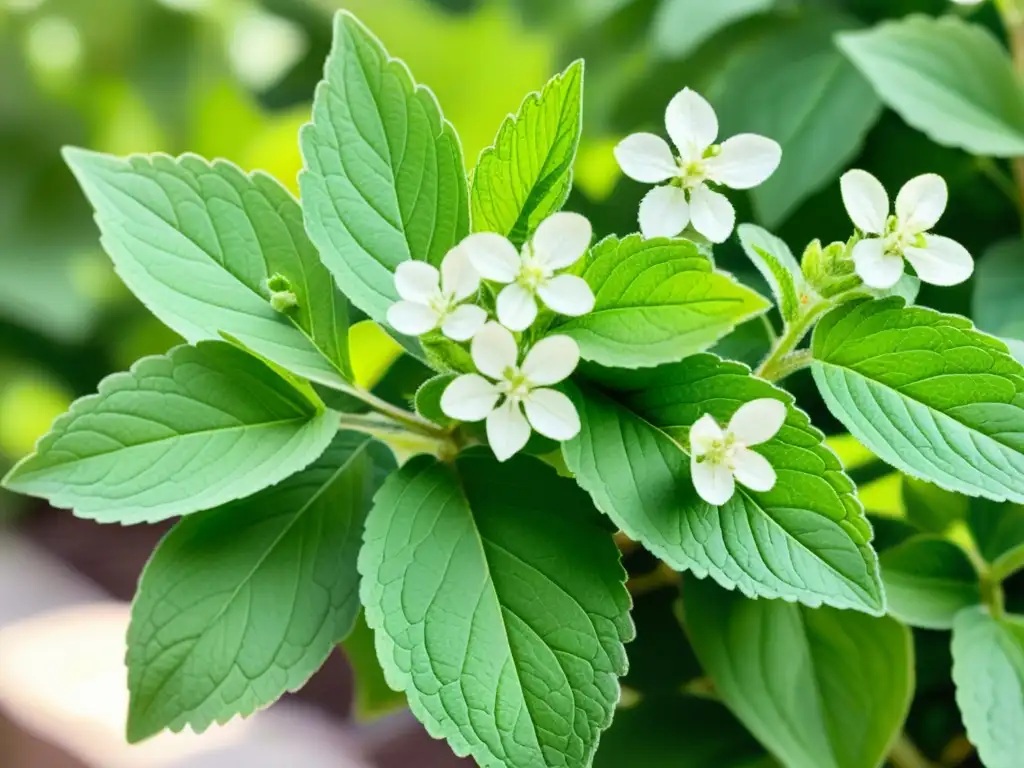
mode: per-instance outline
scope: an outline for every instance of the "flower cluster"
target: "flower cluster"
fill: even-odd
[[[458,376],[442,393],[441,408],[448,417],[464,422],[486,421],[487,438],[498,460],[504,461],[520,451],[528,441],[532,430],[557,441],[570,440],[580,432],[580,419],[569,397],[549,387],[566,379],[580,362],[577,342],[564,335],[546,336],[523,351],[514,333],[528,330],[539,316],[538,302],[559,315],[578,316],[591,312],[596,300],[588,282],[575,275],[558,273],[584,257],[592,238],[592,228],[585,216],[561,211],[543,221],[521,251],[500,234],[485,232],[469,235],[443,258],[440,270],[422,261],[404,261],[395,271],[395,286],[400,299],[387,312],[388,323],[401,334],[420,336],[438,331],[455,342],[471,341],[471,357],[478,372]],[[496,322],[489,319],[489,312],[477,303],[485,280],[500,286],[495,303]]]

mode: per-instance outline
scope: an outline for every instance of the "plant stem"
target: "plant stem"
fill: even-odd
[[[421,417],[417,414],[407,411],[388,402],[368,391],[354,386],[347,386],[343,388],[338,387],[339,390],[365,403],[378,413],[383,415],[405,427],[409,431],[432,438],[447,438],[448,434],[446,430]]]
[[[769,355],[756,370],[755,375],[773,382],[781,379],[809,365],[812,359],[809,350],[795,351],[797,347],[821,315],[831,306],[831,302],[821,301],[809,308],[795,320],[789,324]]]
[[[654,591],[666,586],[677,586],[681,581],[681,575],[664,562],[660,562],[658,566],[653,571],[629,579],[626,586],[631,595],[636,596]]]
[[[960,543],[979,576],[979,584],[982,602],[988,609],[993,618],[1000,619],[1005,616],[1005,597],[1002,582],[1002,577],[992,569],[981,553],[974,537],[964,525],[965,535]]]
[[[371,436],[390,446],[399,458],[399,463],[404,463],[405,459],[414,455],[427,453],[446,461],[454,457],[458,451],[458,445],[453,436],[442,433],[433,436],[411,431],[403,424],[392,419],[375,414],[342,414],[339,420],[339,429],[357,431]]]
[[[1024,81],[1024,0],[996,0],[995,4],[1005,26],[1010,45],[1010,49],[1014,67],[1019,77]],[[1018,192],[1018,206],[1024,223],[1024,158],[1018,157],[1013,160],[1014,175]]]
[[[893,745],[889,755],[890,762],[897,768],[933,768],[933,764],[925,757],[905,733],[901,733]]]

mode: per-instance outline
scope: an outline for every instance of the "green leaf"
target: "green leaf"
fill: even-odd
[[[568,466],[599,507],[630,537],[677,570],[687,570],[749,595],[800,601],[811,606],[826,604],[880,614],[885,610],[876,557],[869,544],[871,530],[840,462],[787,392],[751,375],[748,367],[704,354],[658,369],[617,376],[614,393],[583,383],[569,390],[583,421],[580,436],[562,445]],[[776,398],[789,406],[786,423],[774,438],[757,448],[776,469],[778,480],[772,491],[760,493],[741,488],[726,505],[717,508],[702,501],[691,484],[688,453],[688,429],[703,413],[710,413],[724,425],[741,404],[759,398]]]
[[[927,482],[903,475],[901,479],[901,492],[906,521],[923,531],[939,534],[946,533],[952,526],[966,517],[969,499],[963,495],[951,492]]]
[[[444,413],[441,407],[440,402],[445,389],[457,378],[454,374],[440,374],[429,379],[420,386],[415,395],[415,407],[417,412],[425,418],[441,426],[448,426],[454,424],[453,420]]]
[[[1024,367],[1008,354],[1005,344],[976,330],[969,320],[920,307],[904,308],[902,298],[852,302],[829,312],[816,327],[813,339],[813,375],[830,411],[866,446],[891,466],[950,490],[1000,500],[1024,500]]]
[[[732,0],[728,2],[708,2],[704,0],[664,0],[659,6],[651,26],[656,50],[667,58],[683,58],[692,53],[704,42],[723,29],[745,18],[770,10],[775,4],[775,0]]]
[[[379,40],[351,14],[341,11],[335,16],[333,47],[315,97],[312,122],[301,130],[300,141],[305,167],[299,177],[307,228],[325,263],[351,301],[373,319],[383,323],[388,308],[397,298],[392,273],[400,262],[415,258],[435,264],[469,232],[468,194],[460,144],[454,129],[444,118],[432,91],[415,83],[403,62],[390,57]]]
[[[699,658],[724,703],[787,768],[875,768],[880,765],[903,725],[913,694],[913,657],[910,631],[891,618],[874,618],[853,612],[824,608],[813,610],[781,601],[749,600],[737,594],[724,592],[710,583],[690,581],[686,585],[685,623]]]
[[[747,131],[775,138],[783,148],[782,163],[773,175],[751,193],[758,219],[771,228],[779,225],[813,194],[835,181],[859,152],[866,135],[882,113],[882,104],[860,72],[833,46],[832,35],[839,30],[849,28],[854,22],[838,14],[804,16],[755,42],[730,60],[717,81],[717,90],[710,95],[718,111],[724,137]]]
[[[376,655],[373,631],[367,625],[364,614],[360,612],[351,631],[343,642],[344,652],[354,677],[354,717],[359,722],[370,722],[389,714],[407,705],[404,693],[393,691],[388,684]]]
[[[49,433],[39,441],[36,452],[16,465],[3,481],[13,491],[46,498],[56,507],[74,509],[75,515],[105,523],[132,524],[157,521],[220,505],[249,495],[286,478],[314,461],[330,443],[337,427],[337,414],[317,406],[258,360],[225,342],[202,342],[196,347],[178,346],[166,355],[142,358],[129,372],[114,374],[100,383],[98,393],[76,401],[68,412],[56,420]]]
[[[159,319],[191,343],[220,339],[223,332],[290,371],[331,386],[351,379],[347,337],[348,307],[345,297],[336,288],[305,233],[301,207],[288,191],[272,178],[259,172],[248,176],[228,161],[208,162],[191,154],[175,159],[165,155],[139,156],[124,159],[68,147],[63,154],[95,210],[104,246],[124,282]],[[289,284],[298,304],[286,313],[272,308],[267,281],[278,274]]]
[[[708,348],[743,322],[766,311],[771,306],[767,300],[728,275],[715,271],[711,261],[699,253],[697,246],[686,240],[642,239],[640,235],[632,235],[620,240],[612,236],[598,243],[576,267],[576,271],[589,283],[597,298],[592,313],[576,318],[558,317],[552,327],[578,341],[583,359],[611,367],[634,368],[675,361]]]
[[[976,746],[982,762],[987,768],[1018,768],[1024,749],[1024,617],[1010,616],[997,620],[980,607],[965,610],[958,615],[953,630],[952,648],[953,658],[953,677],[956,687],[956,697],[970,741]]]
[[[473,230],[499,232],[520,247],[544,219],[561,209],[569,194],[572,184],[572,171],[582,127],[583,61],[576,61],[561,74],[551,79],[540,93],[532,93],[525,99],[516,115],[505,118],[493,145],[482,152],[474,172],[470,194]]]
[[[990,156],[1016,156],[1024,154],[1024,96],[1005,48],[987,29],[952,16],[936,19],[923,16],[911,16],[898,21],[887,22],[867,31],[843,33],[837,39],[839,47],[871,82],[879,96],[909,124],[940,144],[964,149],[974,154]]]
[[[971,499],[967,519],[969,528],[984,560],[991,565],[994,577],[1004,578],[1024,567],[1024,506],[1017,504],[995,502],[983,499]]]
[[[972,303],[972,316],[979,328],[994,335],[1024,342],[1024,312],[1021,312],[1020,298],[1024,293],[1024,241],[1016,239],[1000,243],[990,248],[979,262],[977,266]]]
[[[880,554],[880,559],[890,615],[912,626],[929,629],[951,629],[955,615],[964,608],[979,604],[981,600],[977,574],[964,551],[951,542],[936,536],[918,535]]]
[[[390,685],[407,693],[412,710],[435,737],[444,737],[459,756],[471,755],[483,768],[530,768],[543,765],[588,766],[602,730],[609,726],[619,694],[617,677],[627,670],[623,643],[633,635],[623,571],[611,534],[579,488],[533,458],[519,457],[501,465],[484,452],[474,452],[449,465],[424,456],[416,457],[391,477],[378,494],[366,524],[365,544],[358,560],[367,622],[375,630],[378,654]]]
[[[132,610],[127,659],[131,700],[127,727],[129,741],[138,742],[166,728],[178,732],[187,726],[198,732],[239,715],[246,716],[303,685],[353,627],[359,608],[356,562],[364,518],[374,492],[395,464],[389,450],[362,434],[339,433],[322,457],[307,469],[251,497],[181,520],[158,546],[144,572]]]
[[[815,295],[807,285],[798,262],[784,241],[756,225],[744,223],[737,228],[738,237],[745,253],[770,286],[784,320],[790,322],[799,315],[802,303],[800,298]]]

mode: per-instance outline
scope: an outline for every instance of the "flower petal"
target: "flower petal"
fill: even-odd
[[[761,444],[775,436],[781,428],[787,416],[787,408],[782,401],[771,398],[762,398],[744,403],[739,407],[730,420],[727,430],[737,440],[745,446]]]
[[[477,374],[466,374],[458,377],[448,385],[442,394],[440,405],[443,412],[452,419],[469,422],[479,421],[487,417],[493,410],[500,396],[496,385]]]
[[[728,502],[732,497],[735,491],[735,483],[732,471],[724,465],[706,461],[698,461],[697,456],[691,456],[691,478],[698,495],[709,504],[720,506]]]
[[[652,189],[644,196],[639,208],[639,221],[641,232],[645,238],[664,237],[674,237],[684,230],[690,219],[690,209],[684,190],[673,186],[660,186]]]
[[[459,246],[449,251],[443,259],[441,265],[441,286],[444,293],[452,296],[457,301],[461,301],[476,293],[480,285],[480,275],[470,261],[467,250]]]
[[[440,293],[440,273],[434,266],[425,262],[416,260],[407,260],[399,264],[395,271],[395,286],[400,298],[420,304],[426,304]]]
[[[533,256],[542,266],[552,270],[565,268],[579,260],[588,250],[593,234],[592,226],[587,218],[577,213],[565,212],[557,212],[540,223],[532,239]]]
[[[523,403],[527,417],[534,430],[543,435],[557,441],[564,441],[572,439],[580,432],[581,426],[580,418],[571,400],[564,394],[556,390],[543,388],[531,391]]]
[[[589,313],[595,306],[595,296],[589,285],[583,278],[573,275],[564,274],[556,276],[546,281],[538,287],[538,295],[545,305],[559,314],[574,317]]]
[[[845,208],[856,227],[867,234],[883,234],[890,207],[888,195],[880,181],[868,172],[855,168],[845,173],[840,180],[842,196]]]
[[[411,336],[419,336],[436,329],[440,321],[440,315],[434,309],[421,303],[403,300],[392,304],[387,310],[387,321],[397,332]]]
[[[498,461],[505,461],[521,450],[526,444],[530,435],[530,426],[523,414],[519,404],[507,399],[499,407],[495,409],[487,416],[486,429],[489,443]]]
[[[465,304],[458,307],[443,320],[441,328],[444,335],[453,340],[461,342],[470,340],[477,334],[486,322],[488,314],[480,306]]]
[[[513,334],[500,324],[492,321],[487,323],[474,337],[471,346],[471,353],[474,363],[480,372],[493,379],[503,379],[506,369],[517,366],[518,348]]]
[[[919,234],[930,230],[940,219],[948,204],[948,189],[945,181],[941,176],[932,173],[918,176],[907,182],[899,192],[896,202],[896,213],[903,230]]]
[[[469,235],[459,244],[459,249],[466,254],[471,264],[481,277],[501,283],[510,283],[515,280],[521,270],[521,262],[519,254],[515,246],[503,236],[492,232],[481,232]]]
[[[521,371],[532,386],[547,386],[563,381],[574,371],[578,364],[580,356],[579,348],[576,342],[568,336],[554,335],[542,339],[536,343],[526,355]]]
[[[689,435],[690,453],[694,456],[703,456],[712,446],[716,442],[724,440],[724,433],[712,415],[707,412],[692,425]]]
[[[718,120],[713,108],[703,97],[687,87],[675,95],[669,103],[666,110],[666,127],[669,134],[684,160],[690,161],[699,159],[705,150],[713,144],[718,134]]]
[[[974,260],[970,253],[959,243],[949,238],[927,234],[925,238],[926,248],[906,248],[905,255],[922,281],[939,286],[949,286],[961,283],[970,277],[974,269]]]
[[[756,134],[740,134],[723,142],[718,155],[706,161],[705,166],[708,176],[714,181],[734,189],[749,189],[760,185],[772,175],[779,166],[782,156],[782,148],[776,141]]]
[[[765,492],[770,490],[775,484],[777,476],[775,471],[767,459],[763,456],[749,449],[740,448],[733,455],[735,480],[754,491]]]
[[[858,242],[853,249],[852,255],[856,272],[867,286],[878,289],[888,289],[897,283],[905,270],[903,258],[898,255],[885,253],[883,240],[876,238],[869,238]]]
[[[497,298],[496,305],[496,311],[498,319],[505,327],[513,331],[522,331],[529,327],[536,318],[538,311],[534,295],[517,283],[513,283],[502,289]]]
[[[679,170],[670,146],[663,138],[651,133],[635,133],[622,140],[614,149],[614,155],[624,174],[637,181],[645,183],[660,183],[678,175]]]
[[[710,189],[703,184],[691,191],[690,198],[690,212],[692,224],[695,229],[713,243],[721,243],[726,241],[732,233],[735,223],[735,209],[729,200],[723,195]]]

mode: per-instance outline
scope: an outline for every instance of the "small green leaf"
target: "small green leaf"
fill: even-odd
[[[772,9],[777,0],[731,0],[727,2],[709,2],[705,0],[664,0],[659,6],[651,25],[656,50],[667,58],[683,58],[693,52],[704,42],[723,29],[743,19]]]
[[[873,618],[854,612],[824,608],[813,610],[781,601],[749,600],[703,581],[686,583],[685,623],[699,658],[724,703],[787,768],[877,768],[901,729],[913,696],[913,652],[910,631],[891,618]],[[856,727],[850,717],[856,712]]]
[[[438,265],[445,254],[469,232],[468,194],[460,144],[454,129],[444,118],[432,91],[415,83],[403,62],[390,57],[379,40],[351,14],[343,11],[335,15],[333,47],[315,97],[312,122],[301,130],[300,141],[305,168],[299,176],[307,228],[325,263],[351,301],[373,319],[383,323],[388,308],[397,298],[392,271],[403,261],[416,258]]]
[[[351,632],[343,641],[343,649],[354,676],[354,716],[358,722],[370,722],[391,713],[407,705],[404,693],[393,691],[388,684],[376,655],[373,632],[366,623],[364,614],[360,612]]]
[[[968,511],[968,525],[982,556],[992,567],[993,574],[1000,578],[1005,578],[1024,567],[1024,505],[995,502],[984,499],[972,499]]]
[[[766,311],[771,306],[766,299],[727,275],[714,270],[712,262],[698,251],[697,246],[686,240],[642,239],[640,235],[632,235],[620,240],[612,236],[598,243],[576,267],[576,271],[589,283],[597,298],[592,313],[576,318],[557,317],[552,328],[577,340],[583,358],[606,366],[624,368],[646,367],[674,361],[707,349],[741,323]]]
[[[813,292],[806,284],[799,264],[784,241],[758,226],[745,223],[736,228],[744,252],[768,283],[778,304],[781,315],[785,321],[790,322],[798,317],[804,300],[808,302]]]
[[[929,629],[952,629],[955,615],[964,608],[979,604],[981,600],[977,574],[964,551],[954,544],[940,537],[922,535],[913,537],[880,555],[883,582],[885,586],[890,615],[912,626]]]
[[[187,726],[198,732],[239,715],[244,717],[302,686],[353,627],[359,609],[356,561],[363,523],[372,495],[395,464],[389,450],[358,433],[339,433],[325,453],[309,468],[254,496],[181,520],[158,546],[143,574],[132,611],[127,660],[131,701],[127,726],[129,741],[138,742],[166,729],[178,732]]]
[[[43,497],[56,507],[73,509],[77,516],[108,523],[132,524],[157,521],[210,508],[250,495],[304,468],[324,451],[337,429],[337,414],[321,409],[261,362],[226,342],[202,342],[197,347],[179,346],[166,355],[143,358],[128,372],[112,375],[100,383],[98,393],[76,401],[39,442],[35,453],[16,465],[4,480],[6,487],[17,492]]]
[[[876,557],[869,544],[871,529],[838,458],[823,444],[823,437],[785,391],[751,375],[748,367],[705,354],[653,370],[616,375],[615,392],[582,383],[569,388],[582,420],[581,435],[563,445],[567,465],[598,506],[629,536],[677,570],[687,570],[749,595],[800,601],[811,606],[824,604],[882,614],[884,603]],[[726,505],[716,508],[700,499],[692,485],[687,452],[689,427],[704,413],[711,413],[723,426],[742,403],[761,398],[774,398],[788,404],[788,418],[777,436],[757,448],[771,463],[779,477],[774,488],[764,494],[740,488]]]
[[[968,319],[919,307],[904,308],[902,298],[850,302],[825,315],[815,330],[813,339],[814,377],[830,411],[868,448],[890,465],[948,490],[1000,500],[1024,500],[1024,367],[1010,356],[1003,343],[976,330]]]
[[[618,677],[626,671],[625,643],[633,634],[623,570],[610,532],[577,486],[534,459],[522,456],[501,465],[484,452],[474,452],[449,465],[420,455],[388,479],[367,519],[365,541],[359,560],[366,620],[376,633],[377,652],[390,685],[407,693],[412,710],[434,736],[445,738],[459,756],[471,755],[484,768],[531,768],[544,765],[590,765],[600,732],[609,726],[619,694]]]
[[[911,16],[900,20],[888,22],[862,32],[848,32],[838,36],[838,46],[871,82],[879,96],[907,122],[939,144],[961,148],[975,154],[989,156],[1018,156],[1024,154],[1024,95],[1007,52],[1001,43],[986,29],[953,16],[936,19],[923,16]]]
[[[191,343],[218,339],[226,332],[262,356],[295,373],[330,386],[351,379],[347,337],[349,304],[331,281],[304,229],[301,207],[286,189],[265,173],[246,174],[227,161],[208,162],[191,154],[175,159],[165,155],[139,156],[124,159],[68,147],[63,154],[97,213],[104,246],[124,282],[160,320]],[[297,304],[285,313],[273,309],[268,282],[275,274],[289,281]]]
[[[1010,616],[997,620],[980,607],[962,611],[956,618],[952,638],[953,676],[956,687],[956,698],[969,739],[977,748],[979,756],[986,768],[1018,768],[1024,749],[1024,617]]]
[[[569,194],[572,184],[572,171],[582,127],[583,61],[577,61],[547,83],[542,92],[528,95],[516,115],[508,117],[503,123],[493,145],[482,152],[474,172],[470,194],[473,230],[501,233],[520,247],[544,219],[561,209]]]

